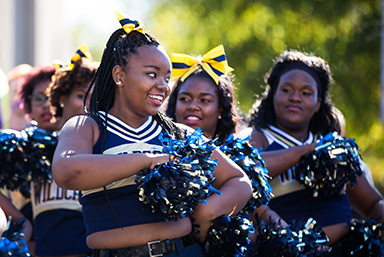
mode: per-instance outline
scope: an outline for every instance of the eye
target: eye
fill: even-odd
[[[188,102],[189,100],[190,99],[184,96],[180,96],[178,99],[178,101],[183,102]]]
[[[312,92],[308,91],[304,91],[301,93],[305,96],[311,96],[314,94]]]
[[[281,88],[281,91],[285,93],[289,93],[293,91],[289,88],[285,87],[286,88]]]
[[[153,78],[156,78],[157,76],[158,75],[154,72],[150,72],[146,73],[147,75]]]
[[[210,99],[206,98],[202,98],[201,101],[201,102],[205,103],[209,103],[212,102]]]
[[[85,94],[77,94],[77,98],[80,98],[78,99],[83,100],[85,96]]]

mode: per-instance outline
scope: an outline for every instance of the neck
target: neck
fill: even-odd
[[[302,142],[306,141],[308,139],[309,133],[309,132],[307,127],[304,129],[290,128],[285,126],[277,125],[275,126],[293,137],[298,140]]]

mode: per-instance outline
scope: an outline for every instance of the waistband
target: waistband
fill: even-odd
[[[148,242],[147,244],[143,245],[126,248],[116,249],[105,249],[93,250],[92,257],[128,257],[132,256],[137,257],[159,257],[171,253],[175,251],[179,248],[180,249],[191,245],[195,243],[194,237],[190,234],[187,235],[180,238],[170,240],[160,241],[156,241]]]

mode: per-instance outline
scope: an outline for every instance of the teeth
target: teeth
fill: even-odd
[[[187,117],[187,120],[199,120],[199,118],[195,116],[191,116]]]
[[[156,100],[161,101],[163,100],[163,97],[161,96],[152,96],[151,94],[150,98],[152,98]]]

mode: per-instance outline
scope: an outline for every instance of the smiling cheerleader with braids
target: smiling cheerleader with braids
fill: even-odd
[[[271,183],[274,195],[269,204],[270,208],[289,224],[309,218],[313,218],[326,234],[333,249],[329,256],[376,256],[374,251],[384,253],[379,248],[383,244],[380,232],[384,227],[379,223],[384,221],[384,198],[367,180],[365,176],[361,176],[360,158],[354,140],[339,136],[340,130],[340,125],[333,109],[333,105],[328,94],[332,81],[331,71],[327,63],[319,57],[293,50],[283,52],[275,61],[273,66],[266,78],[268,86],[260,104],[253,109],[251,124],[253,129],[251,142],[255,147],[265,149],[261,154],[273,179]],[[362,224],[351,223],[351,205],[367,220],[372,218],[379,222],[377,226],[373,225],[370,220]],[[360,242],[352,238],[349,229],[353,232],[361,232],[360,236],[365,239]],[[263,215],[270,215],[268,210]]]
[[[168,84],[171,74],[170,61],[160,43],[148,33],[141,22],[125,18],[117,13],[122,28],[115,31],[108,40],[96,77],[87,117],[78,117],[70,119],[63,128],[53,161],[53,174],[56,182],[64,188],[82,190],[81,202],[88,235],[87,245],[95,250],[92,256],[205,256],[200,245],[194,241],[192,234],[192,218],[188,216],[175,220],[169,220],[145,207],[139,199],[139,191],[134,179],[139,172],[174,160],[170,155],[162,152],[164,146],[161,139],[168,135],[182,139],[185,130],[177,127],[172,121],[159,111],[161,106],[170,92]],[[214,150],[211,158],[218,162],[214,172],[215,178],[212,184],[221,194],[214,193],[205,199],[205,204],[201,203],[193,208],[193,223],[199,231],[195,236],[196,241],[204,241],[211,222],[220,216],[238,212],[247,203],[252,191],[248,178],[241,169],[218,150]]]

